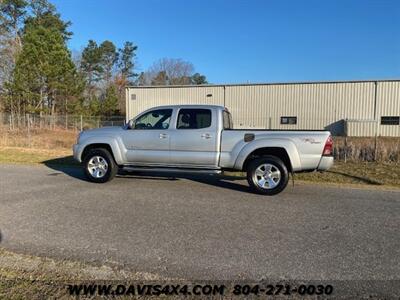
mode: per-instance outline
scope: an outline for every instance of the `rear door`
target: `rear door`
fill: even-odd
[[[171,131],[170,138],[170,160],[172,165],[192,167],[206,167],[213,168],[218,166],[218,137],[216,133],[217,131],[217,113],[215,109],[193,108],[182,108],[178,110],[176,119],[175,130]]]

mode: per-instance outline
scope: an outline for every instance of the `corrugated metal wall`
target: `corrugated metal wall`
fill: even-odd
[[[127,95],[128,102],[127,109],[127,115],[128,119],[132,118],[141,112],[149,108],[156,106],[178,104],[201,104],[224,105],[224,86],[206,86],[204,87],[191,87],[157,88],[129,88]]]
[[[378,82],[377,87],[377,129],[378,135],[385,136],[400,136],[400,125],[381,125],[380,120],[382,116],[400,116],[400,81],[393,81],[391,82]]]
[[[380,122],[370,122],[374,120],[380,121],[380,116],[400,116],[400,81],[372,81],[368,82],[337,82],[315,83],[274,84],[237,85],[174,87],[136,87],[128,88],[127,95],[127,119],[131,118],[146,109],[155,106],[173,104],[211,104],[224,105],[232,112],[235,128],[301,129],[327,129],[337,135],[343,135],[346,130],[348,135],[363,136],[379,135],[392,136],[399,136],[400,126],[390,125],[380,125]],[[297,125],[284,125],[279,123],[282,116],[297,116]],[[346,125],[346,119],[353,120],[349,126]]]
[[[363,137],[361,136],[368,137],[374,137],[377,129],[377,122],[373,120],[353,120],[349,119],[351,120],[347,120],[345,124],[346,128],[347,136],[354,136]]]
[[[374,83],[363,83],[350,84],[342,83],[302,84],[296,84],[241,86],[226,86],[226,105],[230,110],[234,116],[236,126],[246,128],[251,127],[260,128],[283,129],[319,129],[327,127],[333,131],[343,130],[342,120],[346,118],[356,118],[369,119],[373,118],[374,112]],[[280,125],[280,116],[297,116],[297,125]],[[359,107],[363,107],[362,111]]]

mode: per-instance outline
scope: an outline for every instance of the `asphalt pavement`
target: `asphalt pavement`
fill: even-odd
[[[76,168],[12,165],[0,165],[0,225],[1,237],[0,246],[17,252],[56,258],[79,260],[96,264],[108,264],[131,269],[140,272],[150,272],[174,278],[184,278],[197,280],[230,279],[258,280],[262,279],[343,280],[377,280],[400,279],[400,192],[303,184],[289,185],[286,191],[274,197],[269,197],[251,193],[245,181],[239,178],[224,178],[212,176],[157,176],[151,173],[133,174],[118,177],[106,184],[96,184],[85,181],[81,170]]]

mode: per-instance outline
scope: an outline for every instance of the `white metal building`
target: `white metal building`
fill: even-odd
[[[374,81],[311,82],[295,83],[209,85],[193,86],[156,86],[126,87],[126,105],[127,119],[131,119],[139,113],[154,106],[173,104],[211,104],[222,105],[228,108],[233,116],[235,128],[297,129],[327,129],[336,135],[361,136],[400,136],[400,80],[378,80]]]

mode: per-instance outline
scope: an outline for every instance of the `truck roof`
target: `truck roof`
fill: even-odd
[[[153,107],[150,109],[158,109],[177,108],[204,108],[215,109],[219,109],[224,110],[225,108],[224,106],[216,105],[195,104],[194,104],[187,104],[183,105],[166,105]]]

